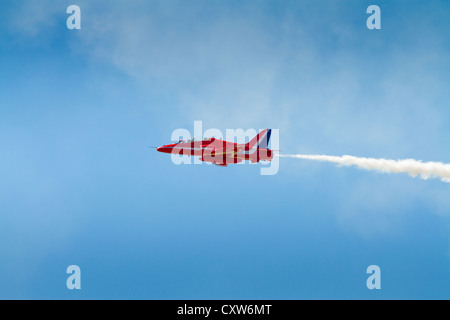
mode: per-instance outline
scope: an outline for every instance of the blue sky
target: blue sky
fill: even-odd
[[[287,153],[327,154],[450,162],[449,59],[450,3],[442,1],[199,1],[3,1],[0,19],[0,298],[39,299],[379,299],[450,299],[450,185],[437,180],[424,181],[404,175],[391,175],[293,159],[280,159],[280,171],[274,176],[260,176],[260,165],[240,165],[224,168],[206,165],[174,165],[168,157],[147,147],[169,143],[172,131],[180,127],[193,131],[194,120],[202,120],[204,129],[265,128],[280,129],[280,148]],[[82,290],[66,289],[66,267],[79,264],[82,274]],[[66,29],[66,8],[72,4],[81,6],[82,30]],[[381,30],[366,29],[366,8],[373,3],[381,6]],[[367,266],[380,265],[382,289],[374,292],[366,288]]]

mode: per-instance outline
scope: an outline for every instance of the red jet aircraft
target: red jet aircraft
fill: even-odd
[[[187,141],[180,140],[178,143],[170,144],[157,148],[159,152],[175,154],[180,155],[199,156],[201,161],[210,162],[216,165],[225,167],[229,164],[233,164],[241,162],[245,160],[249,160],[253,163],[257,163],[261,160],[266,161],[271,161],[273,157],[273,153],[268,147],[271,134],[271,129],[265,129],[259,133],[249,142],[245,144],[239,144],[213,138],[205,138],[199,142],[194,139]]]

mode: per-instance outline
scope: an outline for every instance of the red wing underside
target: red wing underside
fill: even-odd
[[[238,148],[233,147],[225,148],[220,150],[216,150],[209,155],[204,154],[200,159],[201,160],[206,162],[210,162],[214,164],[222,166],[226,166],[228,164],[232,164],[239,163],[243,161],[243,159],[240,159],[237,154]]]

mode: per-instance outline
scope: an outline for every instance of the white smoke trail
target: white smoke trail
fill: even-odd
[[[356,157],[347,155],[341,156],[313,155],[305,155],[301,154],[293,155],[280,155],[280,157],[287,157],[303,159],[336,163],[341,166],[355,166],[359,168],[387,173],[406,173],[413,177],[419,177],[425,180],[432,178],[438,178],[445,182],[450,183],[450,164],[446,164],[439,162],[423,162],[411,159],[400,160],[396,160]]]

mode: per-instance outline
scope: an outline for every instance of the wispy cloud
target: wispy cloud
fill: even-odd
[[[382,30],[370,31],[365,27],[366,8],[361,1],[341,3],[330,1],[284,1],[273,7],[270,1],[242,1],[236,2],[210,1],[81,1],[82,29],[76,33],[67,32],[67,42],[76,54],[96,64],[106,65],[122,71],[141,86],[172,96],[173,104],[153,105],[154,97],[143,90],[150,108],[164,108],[173,120],[174,126],[191,125],[194,120],[202,120],[205,128],[280,128],[280,147],[284,152],[308,154],[363,154],[375,158],[392,158],[436,159],[445,163],[450,162],[449,143],[450,116],[448,102],[450,41],[445,32],[450,24],[445,10],[436,10],[433,2],[419,2],[406,6],[388,2],[383,3]],[[26,24],[19,28],[21,34],[42,39],[48,37],[45,26],[61,16],[66,17],[65,6],[54,1],[33,2],[36,10],[27,4],[13,15],[14,25]],[[430,205],[431,210],[447,207],[445,197],[435,188],[422,200]],[[369,198],[364,200],[381,211],[390,209],[391,204]],[[379,182],[363,185],[367,190],[379,192],[382,200],[385,186]],[[307,164],[284,161],[282,166],[294,171]],[[423,190],[412,188],[404,197],[424,196]],[[359,211],[359,203],[346,207]],[[35,10],[38,14],[29,20],[25,19]],[[355,182],[355,194],[362,192]],[[175,127],[160,129],[172,131]]]
[[[31,39],[36,40],[38,36],[50,33],[52,28],[57,28],[58,14],[63,18],[67,7],[65,1],[49,0],[42,1],[34,0],[28,1],[15,1],[13,5],[14,7],[7,19],[8,26],[9,31],[23,37],[28,41]],[[64,21],[64,19],[59,19],[60,21]]]

